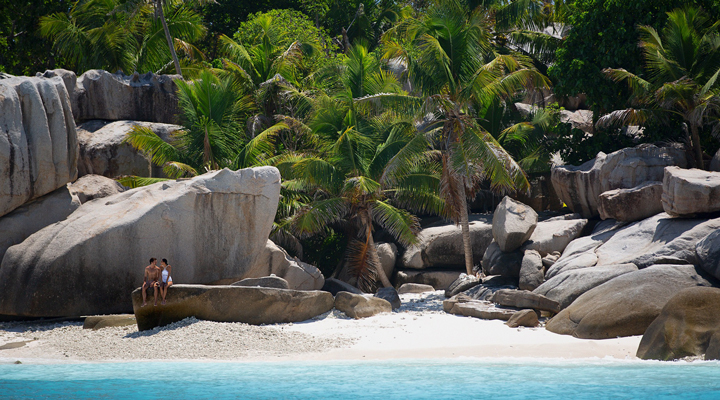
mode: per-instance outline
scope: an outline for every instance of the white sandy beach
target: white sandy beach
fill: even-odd
[[[0,349],[0,363],[90,362],[144,360],[214,360],[243,361],[344,360],[366,360],[412,358],[501,357],[564,358],[599,358],[634,359],[641,336],[602,340],[586,340],[552,333],[542,328],[508,328],[502,321],[478,319],[447,314],[442,311],[443,291],[433,293],[400,295],[404,305],[398,311],[358,320],[350,319],[336,310],[305,322],[260,326],[237,323],[221,323],[189,319],[161,328],[138,333],[137,326],[84,330],[80,322],[46,323],[18,322],[0,323],[0,347],[12,343],[27,342],[20,347]]]

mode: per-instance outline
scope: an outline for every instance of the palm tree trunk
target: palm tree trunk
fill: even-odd
[[[156,9],[160,18],[169,47],[173,61],[176,71],[176,73],[182,77],[182,74],[178,58],[174,48],[173,40],[170,34],[168,26],[164,15],[163,4],[162,0],[156,0]]]
[[[374,243],[372,232],[372,220],[368,217],[363,218],[366,225],[366,241],[370,254],[370,258],[376,261],[377,269],[376,273],[383,287],[393,287],[389,280],[385,272],[383,267],[379,261],[379,257],[377,254],[377,249]]]
[[[692,140],[695,156],[695,166],[700,169],[704,169],[704,163],[702,155],[702,151],[698,129],[697,125],[693,124],[690,124],[691,128]]]
[[[473,274],[473,257],[470,234],[469,227],[469,222],[466,196],[465,191],[464,182],[460,181],[457,186],[460,200],[460,222],[461,226],[465,260],[466,272],[469,276]]]

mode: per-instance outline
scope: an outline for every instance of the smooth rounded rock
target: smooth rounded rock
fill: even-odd
[[[302,291],[271,288],[230,286],[224,285],[192,285],[176,284],[168,288],[165,305],[153,305],[151,294],[146,305],[142,307],[142,295],[140,287],[132,292],[132,303],[139,331],[167,325],[189,317],[218,322],[241,322],[254,325],[304,321],[331,310],[333,306],[333,298],[330,293],[322,291]]]
[[[693,215],[700,213],[712,213],[720,210],[720,172],[705,171],[698,169],[684,169],[676,167],[666,167],[663,182],[662,204],[666,213],[673,216]]]
[[[392,306],[387,300],[376,297],[360,295],[347,292],[339,292],[335,297],[334,307],[338,310],[346,314],[348,317],[357,319],[369,317],[381,313],[388,312],[392,312]]]
[[[526,309],[519,311],[515,312],[512,316],[505,324],[512,328],[519,327],[535,327],[539,325],[539,320],[538,315],[536,311],[532,309]]]
[[[422,293],[435,291],[434,287],[429,285],[412,283],[406,283],[402,285],[397,290],[399,294],[414,293]]]
[[[290,289],[288,282],[284,279],[276,276],[266,276],[268,277],[252,278],[247,278],[237,282],[231,284],[230,286],[253,287],[262,287],[284,289]]]
[[[400,308],[402,304],[401,300],[396,289],[392,287],[386,287],[378,289],[374,296],[383,299],[387,301],[391,304],[393,310]]]
[[[538,222],[538,215],[533,209],[526,205],[516,201],[506,195],[494,211],[492,225],[493,238],[503,252],[511,252],[517,249],[526,241],[530,238]]]
[[[584,293],[547,323],[546,328],[551,332],[570,335],[585,339],[600,339],[639,335],[643,334],[648,327],[658,316],[668,300],[685,288],[699,286],[710,286],[710,283],[699,275],[693,265],[656,265],[641,270],[620,275],[601,285]]]
[[[700,356],[705,354],[710,343],[711,337],[715,334],[720,333],[720,289],[707,287],[692,287],[680,291],[667,302],[658,316],[646,330],[637,350],[637,357],[644,359],[673,360],[693,356]]]
[[[541,255],[536,250],[526,250],[522,259],[518,285],[519,289],[532,291],[544,282],[544,269]]]

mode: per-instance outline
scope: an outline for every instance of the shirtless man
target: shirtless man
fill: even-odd
[[[144,278],[144,282],[142,286],[142,292],[143,302],[142,307],[146,306],[146,289],[150,287],[154,288],[154,305],[157,306],[158,280],[159,280],[160,270],[157,266],[157,261],[154,257],[150,259],[150,265],[145,267]]]

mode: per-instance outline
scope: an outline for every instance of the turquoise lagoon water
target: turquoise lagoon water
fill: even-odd
[[[527,399],[568,398],[576,399],[720,399],[720,362],[677,362],[673,363],[602,360],[563,361],[475,359],[447,360],[397,360],[389,361],[241,363],[209,362],[154,362],[21,365],[9,364],[0,365],[0,399],[45,398],[101,399],[116,398],[143,399],[289,399],[494,399],[498,398]]]

